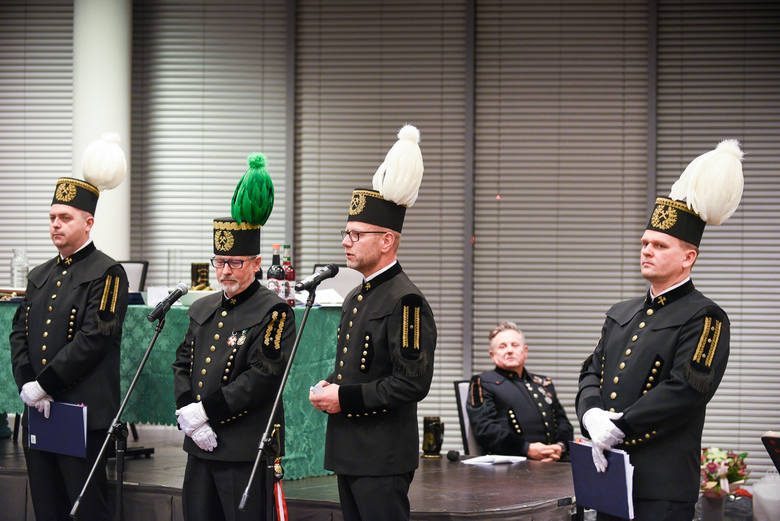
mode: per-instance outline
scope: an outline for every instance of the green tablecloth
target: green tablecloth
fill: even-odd
[[[286,455],[284,459],[285,477],[291,479],[323,475],[324,443],[326,415],[314,409],[307,400],[309,387],[332,372],[336,351],[335,343],[341,308],[313,308],[309,316],[283,396],[286,421]],[[185,308],[174,306],[167,315],[165,326],[157,341],[123,416],[123,420],[136,423],[175,424],[172,365],[176,348],[183,338],[189,323]],[[154,325],[145,319],[151,308],[147,306],[129,306],[123,329],[121,367],[121,387],[123,396],[154,333]],[[2,302],[0,306],[0,412],[21,412],[22,406],[11,371],[9,338],[12,318],[19,304]],[[300,307],[295,309],[296,323],[299,327],[304,309]]]

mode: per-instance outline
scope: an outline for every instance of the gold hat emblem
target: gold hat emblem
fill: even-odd
[[[677,222],[677,210],[671,206],[661,205],[657,205],[653,213],[651,219],[651,225],[655,228],[666,230],[670,229]]]
[[[356,215],[360,214],[363,210],[365,206],[366,202],[366,197],[364,193],[358,193],[354,193],[351,200],[349,212],[350,215]]]
[[[76,186],[70,183],[63,183],[58,185],[55,192],[55,196],[56,200],[64,202],[69,202],[73,200],[76,196],[77,190]]]
[[[217,230],[214,235],[214,240],[215,248],[219,251],[224,251],[226,252],[230,250],[234,244],[234,239],[233,235],[230,231],[222,230]]]

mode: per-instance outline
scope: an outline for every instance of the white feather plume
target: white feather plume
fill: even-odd
[[[419,146],[420,132],[416,127],[406,124],[398,133],[398,139],[388,152],[383,163],[378,167],[373,177],[373,189],[378,191],[383,198],[405,206],[410,207],[416,202],[424,168],[421,151]]]
[[[731,139],[720,142],[716,148],[697,157],[689,164],[672,187],[669,198],[683,201],[708,224],[719,225],[729,218],[735,211],[741,200],[744,182],[741,162],[743,153],[737,140]]]
[[[101,191],[111,189],[119,185],[126,175],[127,165],[125,154],[119,145],[120,139],[119,135],[115,133],[103,133],[100,138],[91,142],[86,148],[83,155],[83,171],[84,179],[94,185]]]

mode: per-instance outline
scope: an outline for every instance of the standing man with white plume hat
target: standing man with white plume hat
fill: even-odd
[[[309,398],[314,407],[329,414],[325,450],[325,468],[337,473],[342,512],[345,521],[397,521],[410,519],[410,505],[407,495],[418,461],[419,442],[416,404],[427,395],[431,384],[437,333],[433,314],[423,294],[407,277],[396,258],[406,209],[416,201],[423,171],[423,163],[419,145],[419,130],[407,124],[398,133],[398,139],[374,175],[373,190],[357,189],[353,191],[346,228],[342,233],[347,265],[363,274],[365,280],[345,298],[339,327],[335,371],[313,388]]]
[[[102,445],[103,439],[119,407],[120,382],[119,375],[122,327],[127,305],[128,281],[122,265],[97,249],[89,236],[100,191],[117,186],[125,176],[126,162],[117,135],[108,133],[89,145],[85,151],[83,169],[85,179],[58,178],[49,214],[49,228],[52,241],[60,254],[30,271],[25,297],[14,318],[10,341],[14,376],[24,403],[48,417],[52,400],[87,405],[87,459],[38,450],[28,446],[27,411],[23,420],[26,460],[34,510],[37,521],[59,521],[69,518],[69,512],[81,489]],[[107,479],[103,460],[83,498],[78,513],[78,520],[104,520],[110,518],[107,502]]]
[[[725,372],[729,353],[729,318],[719,306],[694,288],[690,273],[699,253],[699,244],[706,224],[720,224],[733,214],[740,202],[743,186],[741,159],[743,155],[736,140],[725,140],[714,149],[694,159],[673,186],[669,197],[658,197],[641,241],[640,271],[651,284],[646,296],[618,303],[607,312],[600,339],[594,351],[583,364],[576,401],[577,412],[583,431],[593,441],[593,461],[598,471],[605,471],[607,463],[602,450],[615,447],[626,450],[635,469],[633,481],[634,519],[640,521],[691,521],[699,491],[701,439],[707,404],[714,394]],[[597,519],[607,521],[619,519],[600,512]]]

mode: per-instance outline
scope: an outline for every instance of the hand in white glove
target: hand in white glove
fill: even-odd
[[[43,414],[47,420],[50,416],[50,409],[52,398],[47,394],[45,397],[39,400],[33,405],[38,411],[38,412]]]
[[[191,436],[195,430],[205,424],[208,420],[205,410],[201,402],[194,402],[177,410],[176,409],[177,420],[181,428],[187,436]]]
[[[211,453],[217,446],[216,435],[215,433],[208,423],[204,423],[192,432],[192,439],[200,449]]]
[[[22,387],[20,394],[22,401],[29,406],[35,406],[35,403],[45,397],[47,393],[36,380],[32,380],[32,381],[25,383]]]
[[[607,462],[606,457],[603,452],[603,448],[602,448],[594,443],[592,446],[592,456],[595,468],[596,468],[597,472],[605,472],[607,466]]]
[[[614,447],[623,441],[625,434],[611,421],[621,418],[624,413],[609,412],[599,408],[591,408],[583,414],[582,422],[587,430],[594,445],[599,445],[602,449]]]

